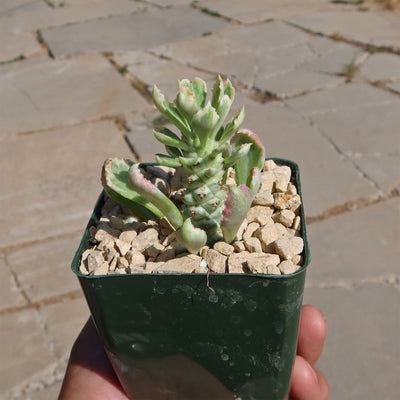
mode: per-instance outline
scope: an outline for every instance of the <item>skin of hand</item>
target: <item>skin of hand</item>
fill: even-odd
[[[74,343],[61,390],[58,400],[129,400],[119,383],[110,363],[91,319],[90,318]],[[300,321],[297,353],[292,372],[289,400],[327,400],[329,392],[328,384],[322,373],[315,368],[315,364],[321,355],[327,331],[327,327],[325,319],[321,312],[312,306],[307,305],[302,307]],[[221,386],[219,393],[222,399],[231,398],[227,391]],[[201,371],[193,365],[196,375],[201,379]],[[191,369],[191,364],[184,364],[186,368]],[[193,398],[192,394],[188,397],[182,397],[182,399]],[[206,371],[203,378],[208,379]],[[184,359],[178,362],[188,363]]]

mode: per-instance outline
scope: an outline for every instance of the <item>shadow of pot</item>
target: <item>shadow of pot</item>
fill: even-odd
[[[169,399],[184,400],[226,399],[257,400],[284,400],[288,393],[291,372],[296,352],[298,330],[306,270],[310,260],[303,205],[300,211],[304,244],[304,265],[295,273],[288,275],[236,274],[210,274],[208,286],[205,274],[147,274],[86,276],[79,273],[80,257],[89,246],[89,227],[97,223],[104,202],[101,194],[72,264],[72,269],[80,281],[96,327],[122,386],[130,398],[149,400]],[[301,197],[301,191],[298,166],[290,160],[273,159],[276,163],[290,166],[295,176],[295,183]]]

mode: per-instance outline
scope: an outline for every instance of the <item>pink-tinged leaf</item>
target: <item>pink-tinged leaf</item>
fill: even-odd
[[[253,188],[251,184],[253,169],[254,168],[261,170],[263,166],[265,158],[265,150],[259,137],[253,132],[249,130],[239,130],[231,140],[232,148],[238,148],[246,143],[251,143],[251,147],[246,157],[244,157],[237,161],[234,166],[236,174],[236,180],[238,185],[245,184],[253,190]],[[253,195],[257,194],[253,191]]]
[[[129,168],[128,175],[129,181],[133,188],[142,196],[157,207],[161,211],[162,211],[172,225],[177,229],[183,224],[183,218],[180,212],[173,202],[167,197],[155,186],[148,180],[143,175],[140,171],[139,164],[134,164]]]
[[[159,209],[133,189],[129,182],[128,175],[128,171],[133,162],[123,159],[115,158],[113,159],[107,159],[103,165],[102,174],[102,182],[105,192],[113,199],[134,211],[138,215],[145,219],[150,219],[156,216],[160,217],[164,215]]]
[[[264,161],[265,155],[265,149],[263,144],[258,135],[256,134],[252,131],[248,129],[241,129],[241,130],[237,132],[237,134],[243,136],[247,136],[248,138],[249,139],[245,142],[247,143],[253,142],[255,145],[263,150],[263,154],[262,157]]]
[[[252,203],[253,199],[253,195],[251,189],[245,185],[241,185],[237,187],[241,190],[243,190],[242,191],[248,202],[248,206],[250,207]]]
[[[240,185],[239,187],[233,186],[228,186],[228,192],[222,217],[221,225],[221,229],[223,233],[224,239],[228,244],[233,240],[251,205],[253,197],[251,189],[244,185]]]
[[[248,186],[250,189],[252,193],[253,198],[252,201],[257,193],[258,193],[261,183],[261,170],[255,167],[251,171],[250,176],[248,180]]]
[[[131,182],[135,185],[135,187],[139,186],[142,190],[145,190],[150,193],[158,193],[156,192],[160,190],[154,186],[150,181],[146,179],[140,171],[140,170],[137,164],[134,165],[134,166],[130,168],[129,173],[129,178]]]

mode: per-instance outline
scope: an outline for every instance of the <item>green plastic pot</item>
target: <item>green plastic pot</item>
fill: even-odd
[[[303,205],[301,209],[302,232],[304,243],[304,266],[293,274],[280,276],[257,274],[211,274],[208,281],[205,274],[149,274],[86,276],[79,273],[81,253],[89,247],[90,235],[88,229],[98,221],[103,203],[101,194],[72,264],[72,270],[79,278],[96,327],[122,386],[130,398],[137,400],[157,400],[161,399],[204,400],[230,399],[253,400],[282,400],[287,398],[291,373],[296,351],[298,330],[306,270],[310,260]],[[290,166],[295,175],[296,184],[301,197],[301,190],[298,165],[288,160],[274,159],[276,163]]]

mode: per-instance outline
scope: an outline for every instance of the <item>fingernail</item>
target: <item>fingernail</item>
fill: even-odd
[[[314,377],[315,382],[318,384],[318,377],[316,372],[314,368],[309,364],[309,368],[310,368]]]

